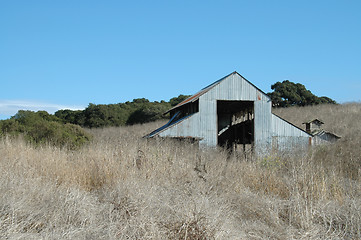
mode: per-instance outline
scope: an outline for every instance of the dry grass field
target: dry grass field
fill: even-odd
[[[125,127],[88,130],[94,135],[94,142],[76,151],[64,150],[50,146],[34,148],[20,139],[0,138],[0,239],[361,239],[361,104],[328,105],[298,108],[277,109],[275,113],[303,128],[302,121],[320,117],[325,123],[325,128],[343,137],[333,145],[316,147],[304,155],[282,153],[248,161],[237,155],[230,156],[220,149],[201,150],[190,144],[171,141],[146,141],[142,136],[159,126],[161,122]]]

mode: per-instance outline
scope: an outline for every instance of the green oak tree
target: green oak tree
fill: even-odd
[[[324,96],[318,97],[309,90],[307,90],[305,86],[299,83],[294,83],[288,80],[281,82],[277,82],[270,87],[274,91],[266,94],[271,98],[273,107],[278,107],[301,106],[321,104],[323,103],[336,104],[336,102],[330,98]]]

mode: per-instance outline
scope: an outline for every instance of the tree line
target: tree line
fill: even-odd
[[[83,127],[94,128],[112,126],[122,126],[127,125],[140,124],[169,118],[163,114],[170,108],[176,105],[188,97],[188,95],[180,95],[177,97],[171,98],[169,102],[163,101],[158,102],[158,101],[151,102],[145,98],[141,98],[135,99],[131,102],[128,101],[124,103],[112,104],[89,104],[87,108],[83,110],[74,111],[70,110],[58,110],[54,115],[65,123],[70,123],[79,125]]]
[[[157,102],[151,102],[147,99],[143,98],[135,99],[131,102],[120,103],[116,104],[90,104],[86,109],[74,111],[72,110],[60,110],[51,115],[45,111],[39,111],[35,112],[31,111],[21,110],[9,119],[0,121],[0,137],[5,135],[12,136],[23,136],[27,141],[36,146],[43,144],[50,144],[61,147],[66,147],[69,149],[76,149],[90,141],[93,137],[83,128],[95,128],[111,126],[122,126],[149,122],[168,118],[162,114],[170,108],[176,105],[188,97],[187,95],[180,95],[173,98],[168,102],[163,101]]]

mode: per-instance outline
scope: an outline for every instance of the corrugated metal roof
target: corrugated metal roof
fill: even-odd
[[[238,75],[250,84],[255,88],[262,93],[267,96],[267,94],[265,93],[237,72],[235,70],[234,72],[218,80],[202,89],[198,92],[190,97],[186,99],[164,113],[165,114],[188,103],[193,102],[194,102],[199,99],[200,95],[201,96],[217,85],[225,79],[234,74],[236,74]]]

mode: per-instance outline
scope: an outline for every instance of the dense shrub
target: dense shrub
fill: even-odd
[[[45,144],[49,143],[61,147],[65,146],[71,149],[76,149],[91,139],[91,135],[87,133],[79,126],[69,123],[62,123],[60,119],[53,115],[51,115],[44,111],[33,112],[31,111],[25,111],[21,110],[14,116],[11,119],[0,121],[0,136],[8,135],[12,136],[21,134],[29,142],[36,145]]]

